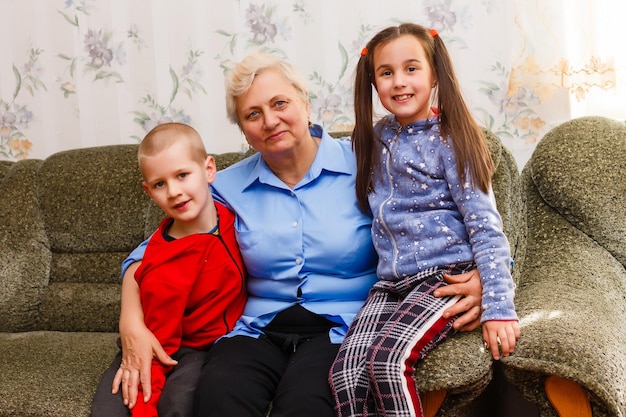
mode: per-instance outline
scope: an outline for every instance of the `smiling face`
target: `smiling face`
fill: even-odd
[[[194,153],[189,143],[185,140],[178,140],[167,147],[151,155],[142,155],[140,162],[141,170],[144,177],[143,187],[150,197],[165,213],[169,217],[173,218],[176,226],[179,230],[185,230],[184,234],[208,232],[215,223],[213,210],[214,206],[210,191],[209,184],[214,180],[216,169],[213,157],[207,156],[202,162]]]
[[[403,35],[377,47],[373,54],[374,80],[378,95],[383,106],[397,118],[402,126],[418,120],[425,119],[429,116],[431,104],[431,94],[436,83],[436,78],[421,43],[414,35]]]
[[[301,143],[305,138],[309,137],[308,122],[310,114],[310,108],[308,100],[304,100],[301,93],[279,72],[272,69],[268,69],[255,76],[254,80],[247,92],[238,98],[236,103],[238,121],[241,129],[251,147],[257,150],[265,157],[291,151]]]

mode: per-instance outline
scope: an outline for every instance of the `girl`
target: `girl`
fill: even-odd
[[[377,273],[379,280],[373,287],[365,304],[353,322],[331,370],[330,378],[339,417],[354,416],[422,416],[421,404],[413,378],[415,366],[431,349],[453,333],[451,317],[443,317],[443,311],[457,301],[459,297],[435,298],[432,293],[444,284],[443,273],[458,273],[477,267],[483,284],[482,330],[485,343],[496,360],[513,352],[520,331],[513,303],[514,286],[510,271],[510,251],[492,195],[490,181],[494,168],[485,139],[463,100],[448,52],[437,32],[415,24],[403,24],[380,31],[363,50],[357,67],[355,87],[356,122],[352,138],[357,160],[356,192],[360,207],[373,213],[372,236],[379,258]],[[382,104],[391,113],[373,125],[372,84]]]

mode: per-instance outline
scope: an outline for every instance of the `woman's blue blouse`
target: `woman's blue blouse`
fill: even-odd
[[[237,239],[248,274],[248,298],[243,315],[234,328],[227,336],[242,335],[258,337],[264,328],[279,312],[297,304],[338,324],[329,333],[332,343],[340,343],[354,317],[364,302],[370,288],[376,280],[377,257],[371,239],[371,218],[359,210],[355,195],[355,180],[356,164],[350,141],[344,139],[334,140],[320,126],[312,125],[311,132],[314,137],[321,137],[320,145],[315,159],[307,174],[292,190],[276,177],[258,153],[251,156],[219,172],[212,186],[213,196],[236,213],[235,227]],[[142,245],[135,250],[124,263],[124,267],[144,256]]]

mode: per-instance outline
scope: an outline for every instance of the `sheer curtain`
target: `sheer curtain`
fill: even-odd
[[[525,47],[513,66],[514,76],[511,81],[519,85],[531,86],[539,92],[546,105],[553,107],[553,111],[562,113],[559,117],[563,120],[588,114],[604,114],[609,117],[624,119],[626,84],[626,56],[622,40],[626,34],[622,17],[626,11],[626,3],[615,0],[563,0],[552,2],[535,2],[532,6],[518,7],[519,15],[515,22],[519,25]],[[552,104],[552,100],[560,101],[562,105]]]
[[[572,39],[568,44],[566,50],[571,62],[576,63],[570,68],[569,89],[573,92],[572,115],[600,114],[626,121],[626,51],[624,44],[626,33],[623,17],[626,13],[626,2],[615,0],[583,1],[576,16],[565,22],[567,29],[566,36]],[[562,1],[562,8],[571,7],[570,2]]]
[[[0,0],[0,57],[0,159],[42,158],[65,149],[123,143],[137,143],[152,126],[168,119],[190,123],[200,131],[210,152],[242,151],[247,145],[239,130],[225,119],[223,75],[233,64],[250,51],[261,48],[279,53],[299,67],[308,79],[313,121],[324,125],[328,130],[347,131],[353,124],[352,95],[353,72],[360,49],[375,32],[388,25],[408,20],[438,29],[451,52],[466,98],[480,123],[494,131],[513,152],[521,168],[546,130],[570,118],[588,114],[599,114],[626,120],[625,91],[626,58],[619,40],[626,38],[625,25],[618,21],[625,11],[621,0],[563,0],[546,2],[522,0],[273,0],[131,0]]]

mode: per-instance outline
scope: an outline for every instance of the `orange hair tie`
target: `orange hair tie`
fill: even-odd
[[[429,32],[430,34],[433,38],[439,35],[437,31],[438,30],[433,29],[429,29]]]
[[[367,47],[364,47],[361,51],[360,56],[366,56],[368,52],[368,51]]]

